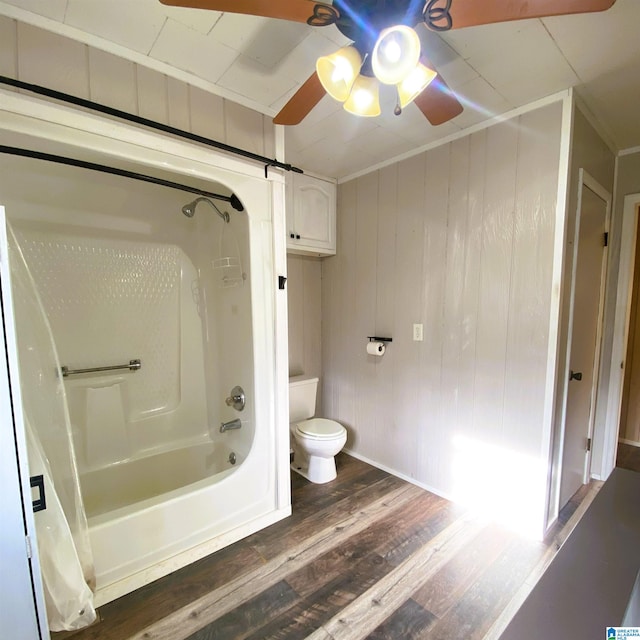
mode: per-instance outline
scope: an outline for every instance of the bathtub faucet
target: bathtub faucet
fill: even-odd
[[[242,423],[240,419],[237,418],[228,422],[222,422],[220,428],[220,432],[223,433],[228,430],[239,429],[242,427]]]

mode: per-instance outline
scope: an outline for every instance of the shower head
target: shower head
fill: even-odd
[[[182,212],[185,216],[190,218],[194,216],[195,214],[195,207],[196,203],[192,201],[192,203],[185,204],[182,208]]]
[[[228,212],[222,212],[212,201],[207,198],[203,197],[199,197],[190,203],[186,204],[182,207],[182,212],[186,217],[192,218],[195,214],[195,210],[198,203],[203,201],[209,204],[226,223],[230,222],[230,217]]]

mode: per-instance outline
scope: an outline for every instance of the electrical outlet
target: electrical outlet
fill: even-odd
[[[423,341],[423,324],[413,324],[413,341]]]

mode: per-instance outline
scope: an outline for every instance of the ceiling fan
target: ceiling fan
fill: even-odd
[[[333,25],[353,43],[317,60],[316,70],[273,119],[275,124],[292,125],[299,124],[326,93],[343,103],[346,110],[357,115],[374,116],[380,113],[378,94],[379,82],[396,85],[398,96],[395,112],[398,116],[404,107],[413,102],[433,126],[452,120],[463,111],[463,107],[421,48],[419,36],[413,27],[420,26],[435,32],[514,20],[603,11],[610,8],[617,0],[334,0],[332,4],[310,0],[160,0],[163,4],[267,17],[305,23],[317,27]]]

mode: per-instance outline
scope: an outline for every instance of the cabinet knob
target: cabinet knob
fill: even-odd
[[[296,234],[296,239],[300,239],[300,235],[298,234]]]
[[[295,235],[294,233],[290,233],[290,238],[295,239]]]

